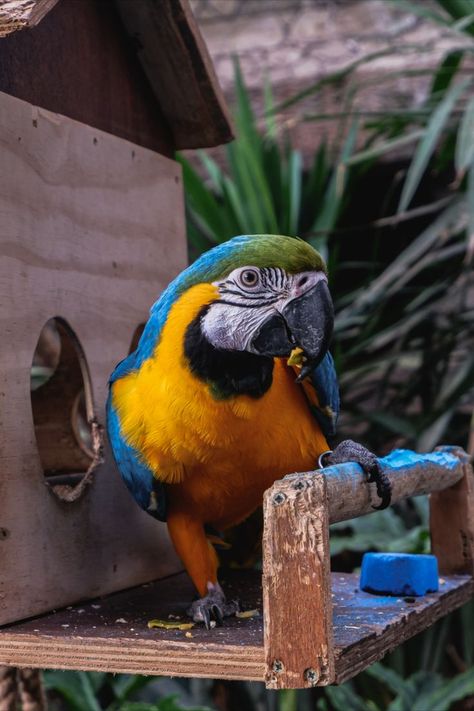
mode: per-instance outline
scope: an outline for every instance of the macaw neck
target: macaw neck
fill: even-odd
[[[216,348],[206,339],[201,327],[201,320],[211,305],[205,305],[187,327],[184,339],[184,354],[194,375],[208,384],[212,394],[217,399],[224,399],[238,395],[246,395],[256,398],[261,397],[270,387],[272,383],[274,362],[273,358],[261,356],[246,352],[220,350]]]

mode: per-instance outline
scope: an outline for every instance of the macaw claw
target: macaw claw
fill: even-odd
[[[219,583],[213,584],[209,582],[207,586],[208,590],[207,595],[193,602],[186,613],[196,622],[203,622],[207,630],[213,628],[212,621],[217,625],[221,626],[225,617],[233,615],[241,609],[238,600],[227,601],[224,593]]]
[[[391,485],[387,476],[384,472],[376,456],[362,445],[351,440],[345,440],[336,447],[334,451],[325,454],[324,464],[327,465],[339,464],[349,462],[357,462],[362,468],[368,477],[367,481],[370,483],[375,483],[377,494],[381,500],[380,504],[372,507],[378,511],[387,508],[391,502]]]

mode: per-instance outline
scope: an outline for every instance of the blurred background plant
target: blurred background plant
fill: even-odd
[[[385,0],[442,27],[456,40],[437,67],[429,70],[431,88],[420,106],[366,112],[353,106],[360,87],[356,69],[377,59],[382,52],[367,55],[275,106],[270,83],[265,84],[262,116],[256,116],[237,61],[235,65],[235,124],[237,137],[219,160],[202,151],[195,160],[180,156],[184,177],[190,258],[238,233],[278,233],[302,236],[327,258],[337,316],[333,349],[340,378],[343,407],[339,436],[355,435],[380,454],[400,445],[428,451],[443,441],[467,447],[471,427],[471,453],[474,449],[471,423],[474,381],[474,291],[472,272],[474,249],[474,85],[464,69],[466,60],[474,57],[474,0],[438,0],[432,3]],[[363,711],[466,711],[474,709],[474,607],[472,603],[407,643],[372,668],[340,687],[304,691],[266,692],[263,685],[221,681],[148,679],[138,677],[50,672],[45,675],[54,707],[82,710],[167,711],[199,707],[255,711]],[[353,571],[366,550],[429,551],[427,500],[417,499],[364,518],[332,527],[333,568]],[[320,143],[308,163],[293,145],[284,112],[292,107],[297,122],[336,122],[335,138]],[[344,79],[344,92],[337,115],[300,111],[303,101],[329,87],[339,88]],[[396,47],[397,53],[422,51],[422,47]],[[411,161],[399,151],[411,149]],[[405,70],[407,80],[418,73]]]

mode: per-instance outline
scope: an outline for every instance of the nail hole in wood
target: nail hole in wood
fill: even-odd
[[[95,416],[92,395],[92,386],[84,352],[73,330],[64,319],[57,317],[47,321],[41,332],[33,358],[30,384],[33,419],[38,451],[46,483],[62,501],[73,501],[80,497],[92,475],[92,465],[99,456],[100,444],[100,435]]]

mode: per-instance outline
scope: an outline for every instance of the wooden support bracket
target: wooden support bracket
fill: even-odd
[[[444,575],[463,574],[474,576],[474,474],[469,457],[462,449],[453,447],[451,451],[459,459],[463,473],[463,477],[453,485],[442,491],[432,493],[430,497],[430,521],[432,552],[437,557],[440,572]]]
[[[264,500],[263,575],[264,641],[266,666],[265,677],[267,688],[309,687],[331,683],[334,677],[334,661],[332,637],[332,615],[329,542],[329,524],[325,475],[317,471],[310,479],[303,475],[280,481],[267,491]]]

